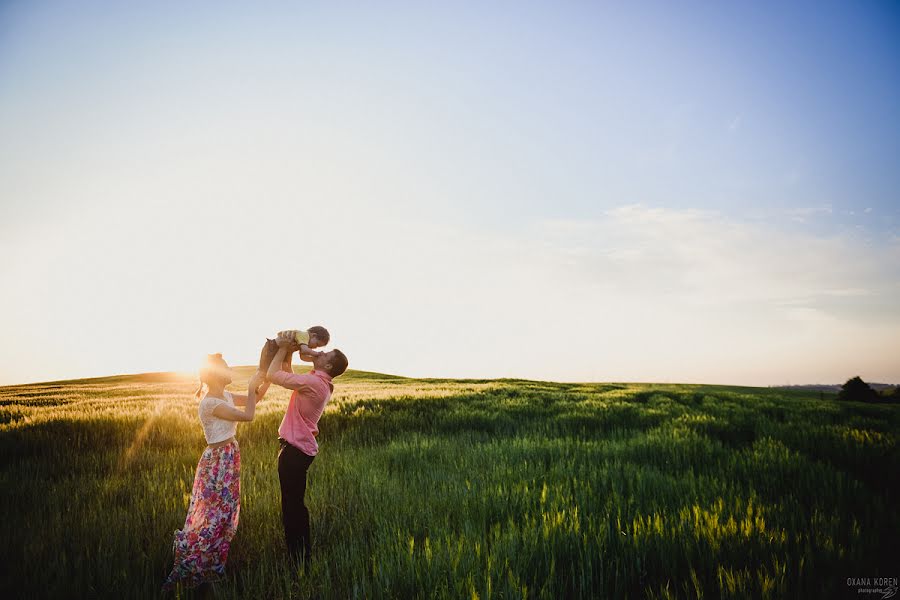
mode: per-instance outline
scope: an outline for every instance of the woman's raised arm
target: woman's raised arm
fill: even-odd
[[[262,382],[261,384],[256,387],[256,402],[259,403],[264,399],[266,393],[270,386],[270,382],[264,378],[264,374],[259,371],[257,371],[254,377],[258,376]],[[232,394],[235,406],[245,406],[249,396],[245,394]],[[251,386],[248,382],[248,388]]]
[[[218,418],[225,420],[232,421],[245,422],[252,421],[255,415],[255,408],[257,400],[257,389],[262,382],[262,376],[258,371],[250,380],[248,387],[248,391],[246,403],[244,410],[240,410],[227,405],[221,404],[215,407],[212,414]],[[268,382],[263,386],[268,388]]]

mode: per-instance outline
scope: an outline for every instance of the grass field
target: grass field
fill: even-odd
[[[276,432],[288,395],[274,388],[251,423],[237,427],[243,462],[241,522],[230,556],[228,576],[215,587],[221,598],[495,598],[848,597],[847,577],[897,576],[900,539],[898,496],[900,406],[844,403],[813,393],[697,385],[563,384],[515,380],[417,380],[353,371],[336,381],[336,393],[320,424],[320,454],[311,468],[307,499],[312,517],[315,563],[298,577],[284,560],[276,466]],[[196,463],[204,447],[192,382],[170,375],[140,375],[0,388],[0,557],[3,597],[155,597],[171,565],[172,533],[183,524]],[[242,389],[250,372],[243,368],[232,389]]]

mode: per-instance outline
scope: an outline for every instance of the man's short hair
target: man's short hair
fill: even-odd
[[[320,339],[323,345],[327,345],[330,340],[330,335],[327,329],[321,326],[311,326],[306,332],[311,335],[314,334]]]
[[[337,377],[344,373],[348,366],[348,358],[339,350],[336,349],[332,351],[332,355],[330,360],[331,368],[329,371],[329,375],[333,377]]]

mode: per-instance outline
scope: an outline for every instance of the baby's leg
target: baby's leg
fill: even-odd
[[[275,340],[266,338],[267,340],[262,349],[260,355],[259,370],[265,373],[268,370],[273,358],[274,358],[278,351],[278,345]]]

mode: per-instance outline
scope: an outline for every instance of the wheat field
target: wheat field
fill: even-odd
[[[816,394],[761,388],[644,384],[570,384],[515,380],[417,380],[352,370],[337,380],[335,394],[320,423],[320,452],[310,471],[307,501],[311,513],[314,561],[308,571],[298,572],[287,562],[281,527],[277,469],[277,428],[288,399],[287,391],[273,388],[253,422],[237,426],[242,457],[240,526],[232,546],[226,577],[214,586],[217,598],[744,598],[847,597],[847,577],[896,576],[900,551],[898,496],[900,406],[845,403]],[[6,598],[155,598],[170,567],[172,533],[183,525],[195,467],[204,446],[191,379],[172,374],[144,374],[0,388],[1,585]],[[251,370],[241,367],[232,390],[243,390]],[[194,597],[191,590],[177,590],[176,597]]]

